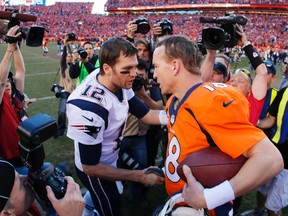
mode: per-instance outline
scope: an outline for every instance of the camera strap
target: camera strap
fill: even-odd
[[[57,78],[60,71],[60,66],[58,69],[58,72],[57,72],[53,83],[56,83]]]

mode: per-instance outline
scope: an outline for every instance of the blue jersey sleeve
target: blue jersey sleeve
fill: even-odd
[[[129,105],[129,112],[135,116],[140,119],[146,115],[149,111],[149,107],[136,96],[133,97],[128,101]]]

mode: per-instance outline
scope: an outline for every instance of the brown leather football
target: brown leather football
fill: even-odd
[[[191,169],[193,174],[197,181],[198,181],[206,188],[213,187],[221,183],[226,180],[228,180],[235,176],[246,161],[248,159],[242,155],[234,159],[220,150],[219,148],[215,147],[208,147],[195,152],[189,155],[178,165],[177,170],[178,175],[186,182],[186,178],[183,172],[183,165],[186,164]]]

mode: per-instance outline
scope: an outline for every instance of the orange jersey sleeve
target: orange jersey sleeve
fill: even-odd
[[[169,195],[183,189],[184,181],[181,180],[176,171],[178,165],[185,157],[193,152],[212,145],[216,145],[224,152],[234,158],[238,157],[262,139],[266,137],[264,133],[259,129],[253,126],[249,121],[249,104],[247,99],[236,89],[226,84],[220,83],[206,83],[193,86],[179,103],[175,109],[174,104],[178,102],[176,97],[170,97],[166,106],[169,118],[168,127],[168,131],[169,135],[166,155],[165,166],[166,178],[165,176],[166,190]]]

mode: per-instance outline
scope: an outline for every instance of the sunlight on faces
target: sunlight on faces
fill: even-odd
[[[167,59],[165,52],[165,48],[162,44],[162,46],[156,48],[153,54],[154,75],[153,77],[155,78],[160,85],[161,90],[162,94],[168,94],[173,92],[173,88],[174,84],[173,80],[174,76],[174,70],[173,72],[174,67],[171,60]]]
[[[273,81],[277,79],[277,76],[272,74],[273,73],[268,73],[267,76],[267,86],[269,89]]]
[[[250,80],[248,76],[248,75],[243,72],[240,71],[240,72],[233,74],[231,78],[230,84],[234,87],[236,88],[241,92],[247,97],[249,94],[251,85],[250,84]]]
[[[210,82],[217,82],[221,83],[224,82],[224,75],[217,72],[218,71],[213,70],[213,73],[211,77],[210,78]]]
[[[94,51],[93,46],[90,44],[85,44],[83,48],[87,53],[88,54],[88,58],[91,59],[93,57]]]
[[[137,57],[136,55],[130,56],[126,56],[126,57],[121,53],[119,58],[117,59],[117,63],[112,67],[108,65],[105,66],[106,69],[104,73],[110,76],[110,80],[112,84],[112,89],[109,90],[113,91],[117,92],[120,88],[128,89],[132,88],[132,84],[134,79],[136,76],[136,67],[138,63]]]
[[[145,44],[141,43],[139,43],[139,45],[138,43],[136,47],[138,50],[138,54],[137,54],[139,58],[145,61],[148,61],[149,59],[149,50]]]

